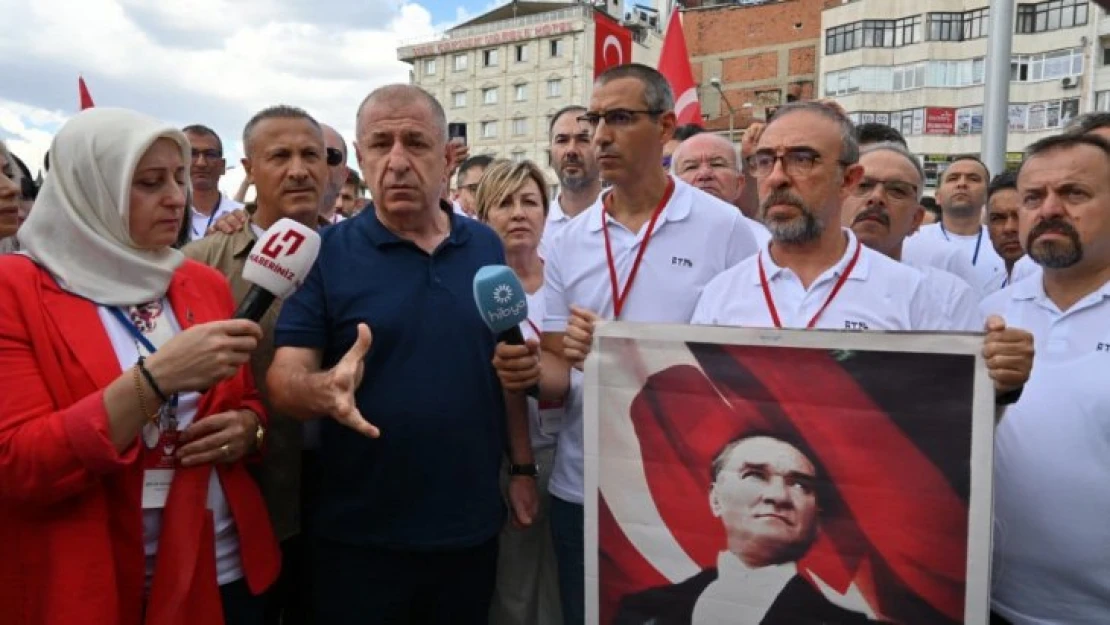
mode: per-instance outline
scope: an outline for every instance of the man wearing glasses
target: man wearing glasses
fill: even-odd
[[[967,320],[951,319],[925,274],[864,245],[851,229],[842,228],[842,204],[856,193],[865,176],[851,122],[840,113],[820,103],[804,102],[783,105],[763,132],[747,164],[758,182],[761,218],[773,237],[757,254],[713,279],[704,288],[691,322],[697,324],[760,327],[860,330],[943,331],[980,330]],[[1000,316],[987,319],[984,351],[1000,405],[1015,402],[1032,368],[1033,342],[1030,333],[1008,327]],[[864,186],[905,191],[911,189],[892,177],[892,187],[886,187],[887,172],[880,178],[875,169]]]
[[[348,179],[347,156],[347,150],[343,137],[332,127],[326,124],[321,124],[326,146],[326,154],[329,171],[328,181],[320,203],[319,222],[321,226],[335,225],[346,218],[336,211],[337,199]]]
[[[601,318],[660,323],[687,323],[702,287],[717,274],[756,252],[758,244],[740,211],[668,174],[661,166],[664,145],[672,138],[676,123],[673,94],[665,78],[654,69],[637,63],[608,69],[596,81],[588,109],[577,118],[590,127],[592,148],[603,180],[611,185],[589,208],[567,223],[563,230],[545,245],[546,312],[541,347],[534,343],[524,346],[498,345],[494,364],[505,389],[520,391],[540,383],[542,400],[567,401],[567,421],[560,433],[549,489],[552,496],[551,523],[557,559],[564,621],[569,625],[584,623],[583,509],[583,434],[581,392],[569,392],[571,371],[580,368],[590,348],[594,324]]]
[[[894,260],[918,269],[926,276],[924,287],[933,294],[928,298],[942,308],[942,318],[950,320],[954,328],[976,331],[982,327],[982,318],[978,311],[979,295],[964,278],[938,267],[910,261],[902,256],[903,244],[907,237],[919,228],[924,218],[925,210],[920,203],[923,188],[924,172],[918,159],[903,145],[892,142],[881,142],[863,147],[859,163],[864,169],[863,178],[843,204],[842,225],[851,229],[862,244]]]
[[[191,145],[192,159],[190,170],[193,204],[190,208],[191,221],[188,226],[188,239],[193,241],[203,238],[215,221],[224,215],[243,208],[242,204],[222,194],[218,188],[219,180],[225,173],[226,165],[223,153],[222,141],[214,130],[201,124],[194,124],[185,127],[183,131]]]

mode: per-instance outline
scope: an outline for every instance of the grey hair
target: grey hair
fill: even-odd
[[[907,147],[899,143],[891,141],[886,141],[867,145],[862,148],[861,153],[861,157],[874,152],[885,151],[894,153],[902,157],[907,161],[912,164],[918,177],[917,192],[917,198],[919,202],[922,198],[924,193],[925,180],[925,176],[923,167],[916,155],[911,152]]]
[[[595,86],[603,86],[614,80],[629,78],[637,80],[644,86],[644,105],[649,110],[667,112],[673,111],[675,104],[673,92],[667,80],[659,71],[649,66],[637,63],[631,63],[613,67],[600,74],[595,81]]]
[[[1064,129],[1064,133],[1079,134],[1085,134],[1101,128],[1110,128],[1110,112],[1093,111],[1079,115],[1068,121]]]
[[[358,107],[356,115],[356,141],[360,141],[363,130],[361,121],[365,111],[372,102],[384,101],[398,107],[407,108],[418,101],[422,101],[432,113],[434,122],[440,139],[445,143],[448,139],[448,126],[445,111],[437,99],[427,91],[417,86],[408,84],[391,84],[377,88],[365,97]]]
[[[779,107],[771,120],[767,123],[768,127],[792,113],[805,111],[817,114],[838,124],[842,136],[842,140],[839,160],[842,165],[850,165],[858,163],[860,152],[860,148],[855,133],[855,128],[850,120],[828,105],[813,101],[799,101],[786,104]]]
[[[242,137],[244,153],[248,157],[251,153],[251,141],[254,130],[259,123],[268,119],[303,119],[309,122],[322,134],[322,129],[318,121],[303,109],[288,105],[275,105],[264,109],[255,114],[247,123],[244,128]]]
[[[670,168],[672,174],[678,175],[677,167],[679,159],[678,157],[684,145],[695,137],[700,136],[713,137],[709,140],[715,141],[727,146],[734,156],[734,168],[737,173],[743,173],[742,154],[740,146],[735,144],[724,137],[718,134],[710,132],[703,132],[693,136],[679,143],[672,153],[672,158]]]

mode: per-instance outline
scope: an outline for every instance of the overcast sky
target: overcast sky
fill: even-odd
[[[201,122],[217,130],[224,142],[228,165],[237,165],[241,154],[240,132],[249,115],[274,103],[304,107],[320,121],[334,125],[350,142],[357,104],[374,87],[393,82],[407,82],[410,66],[395,59],[399,43],[430,38],[445,28],[480,13],[504,0],[199,0],[168,2],[161,0],[0,0],[0,138],[37,173],[54,132],[78,109],[77,78],[83,75],[96,105],[134,108],[178,126]],[[238,168],[229,171],[220,187],[235,190],[242,176]]]

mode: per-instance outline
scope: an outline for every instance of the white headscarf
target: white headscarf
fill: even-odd
[[[85,110],[69,120],[56,135],[50,149],[51,171],[38,195],[34,209],[16,235],[23,252],[47,269],[65,290],[104,305],[129,306],[160,299],[165,295],[174,272],[185,259],[181,252],[171,248],[154,251],[138,249],[129,235],[129,200],[134,172],[141,158],[156,140],[167,137],[179,145],[186,168],[190,162],[190,145],[182,132],[148,116],[125,109],[95,107]]]

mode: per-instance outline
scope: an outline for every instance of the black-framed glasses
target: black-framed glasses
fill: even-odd
[[[873,193],[876,188],[881,185],[889,198],[900,201],[905,201],[916,198],[918,186],[908,182],[895,180],[886,180],[869,177],[864,177],[855,188],[853,192],[857,197],[865,197]]]
[[[195,161],[202,157],[203,157],[208,161],[215,161],[223,158],[221,151],[216,149],[208,149],[202,150],[192,149],[191,154],[192,160]]]
[[[577,121],[586,123],[592,128],[596,128],[603,119],[607,126],[627,126],[634,122],[636,115],[643,115],[658,116],[666,111],[650,109],[640,110],[635,110],[618,108],[600,112],[594,111],[586,112],[577,118]]]
[[[756,178],[769,176],[778,161],[782,160],[784,172],[791,177],[808,175],[823,158],[816,150],[809,148],[789,148],[780,155],[771,150],[764,150],[758,151],[750,156],[745,161],[750,172]],[[843,165],[847,163],[837,161]]]
[[[326,150],[326,164],[333,167],[343,163],[344,159],[342,151],[336,148],[328,147]]]

